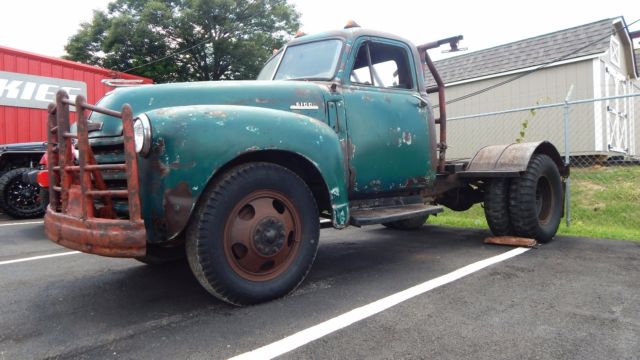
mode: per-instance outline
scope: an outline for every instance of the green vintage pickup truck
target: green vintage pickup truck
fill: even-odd
[[[97,105],[87,104],[80,95],[73,104],[63,91],[58,94],[56,104],[50,104],[48,163],[51,201],[44,220],[48,238],[69,248],[105,256],[134,258],[155,265],[186,258],[197,279],[212,295],[237,306],[265,301],[288,294],[302,282],[316,257],[320,228],[382,224],[392,229],[407,230],[421,228],[429,215],[441,212],[444,206],[459,212],[483,202],[489,226],[495,235],[512,235],[546,241],[553,239],[563,214],[564,180],[569,174],[556,148],[547,142],[487,146],[465,161],[446,162],[446,113],[443,84],[426,50],[445,44],[456,44],[461,36],[417,46],[399,37],[351,25],[341,30],[297,37],[273,55],[255,81],[195,82],[120,88],[104,97]],[[439,93],[439,117],[435,119],[428,93]],[[77,125],[69,126],[69,105],[78,108]],[[425,84],[425,71],[431,72],[436,84]]]

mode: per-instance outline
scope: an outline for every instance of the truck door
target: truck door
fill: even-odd
[[[429,156],[428,112],[419,99],[415,67],[409,46],[397,41],[368,37],[357,40],[347,66],[349,77],[344,82],[344,95],[349,146],[350,188],[351,194],[355,196],[377,193],[399,193],[426,186],[433,176]]]

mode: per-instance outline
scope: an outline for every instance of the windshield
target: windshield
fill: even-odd
[[[279,60],[282,56],[283,51],[280,51],[275,55],[265,64],[263,68],[260,72],[257,78],[257,80],[269,80],[273,79],[274,72],[278,64]]]
[[[273,79],[275,80],[298,79],[329,79],[333,78],[340,55],[342,45],[342,41],[334,39],[320,41],[287,47]],[[258,79],[264,79],[263,76],[268,76],[273,72],[269,68],[275,67],[280,56],[279,54],[269,61],[261,72]]]

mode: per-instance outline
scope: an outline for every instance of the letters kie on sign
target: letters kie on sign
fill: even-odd
[[[66,90],[72,101],[78,95],[83,95],[86,99],[87,93],[87,88],[85,82],[64,79],[29,75],[18,73],[0,71],[0,105],[40,109],[46,109],[49,103],[55,100],[56,92],[60,89]]]

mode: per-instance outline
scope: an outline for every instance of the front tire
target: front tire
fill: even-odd
[[[318,210],[313,195],[303,180],[286,168],[271,163],[251,163],[235,167],[206,189],[187,231],[186,247],[188,260],[193,273],[204,288],[219,299],[235,305],[247,305],[266,301],[289,294],[303,281],[312,264],[317,252],[319,236]]]
[[[23,174],[33,170],[30,168],[18,168],[7,172],[0,178],[0,208],[7,214],[15,218],[23,219],[43,216],[44,212],[44,207],[40,197],[40,188],[38,185],[25,183],[23,180]]]
[[[535,154],[531,159],[524,175],[511,181],[509,199],[509,213],[513,228],[517,236],[535,239],[544,243],[552,240],[557,231],[563,214],[563,194],[562,181],[557,166],[549,156],[541,154]]]

